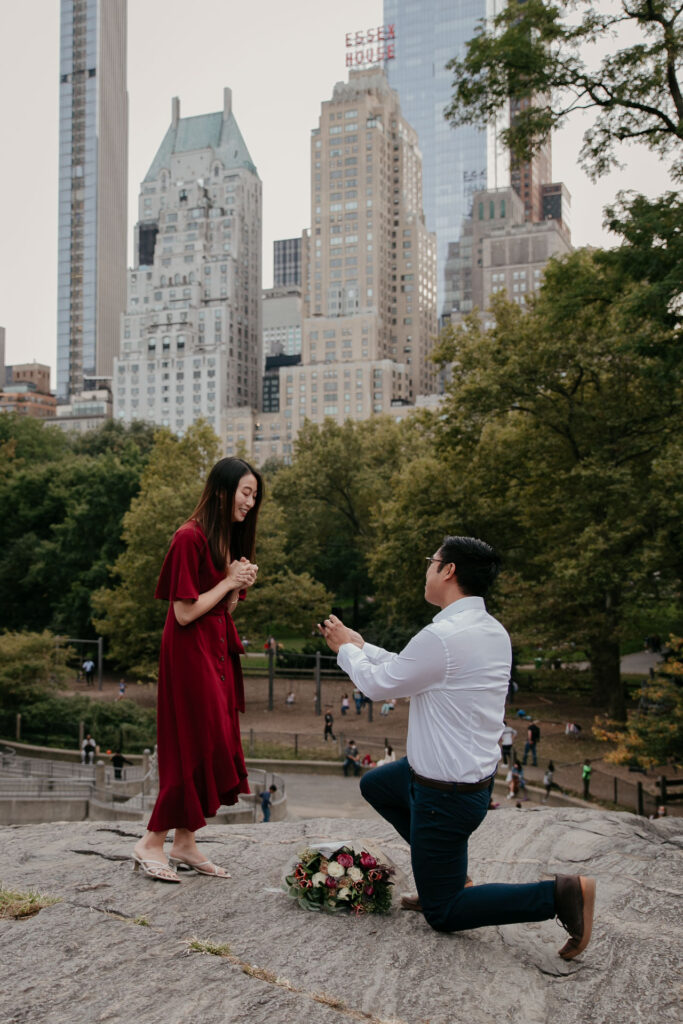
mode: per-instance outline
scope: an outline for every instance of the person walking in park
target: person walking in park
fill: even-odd
[[[344,693],[341,699],[341,706],[340,708],[342,716],[345,716],[349,710],[350,704],[348,693]]]
[[[91,688],[94,684],[95,662],[88,656],[82,664],[82,669],[84,673],[87,686]]]
[[[486,611],[484,597],[499,572],[499,557],[489,545],[475,538],[448,536],[434,554],[427,557],[425,600],[441,609],[398,655],[370,644],[332,615],[319,628],[344,671],[371,700],[410,697],[407,757],[367,772],[360,784],[362,795],[409,842],[419,905],[429,925],[437,931],[451,932],[486,926],[558,918],[570,935],[558,954],[568,961],[580,953],[591,939],[596,880],[576,875],[557,875],[555,880],[523,884],[485,884],[466,887],[468,838],[484,820],[493,790],[511,661],[510,639],[504,627]]]
[[[591,760],[586,759],[582,767],[583,798],[587,802],[590,798],[590,783],[592,771]]]
[[[512,762],[512,745],[517,734],[517,731],[507,724],[507,721],[504,721],[504,727],[500,739],[503,762],[506,765]]]
[[[239,712],[244,710],[244,692],[239,654],[244,653],[232,617],[238,603],[256,579],[258,568],[254,560],[257,519],[262,496],[261,476],[240,458],[223,458],[212,468],[197,507],[174,535],[161,570],[155,597],[169,602],[161,644],[157,712],[159,793],[145,835],[134,847],[134,867],[151,878],[167,882],[180,881],[173,865],[181,864],[201,874],[228,879],[228,872],[210,862],[196,845],[195,834],[221,806],[237,804],[239,794],[249,792],[240,735]],[[169,864],[164,854],[164,840],[169,829],[175,829]]]
[[[270,821],[272,800],[274,793],[277,792],[277,787],[274,783],[269,788],[258,795],[261,801],[261,808],[263,816],[262,820],[265,824]]]
[[[547,803],[551,790],[554,789],[561,790],[560,786],[554,782],[554,774],[555,768],[552,760],[548,762],[548,766],[544,773],[543,782],[545,790],[545,795],[541,803]]]
[[[324,741],[326,742],[329,735],[333,740],[337,740],[333,732],[333,726],[334,718],[328,706],[324,716]]]
[[[522,764],[526,766],[529,753],[532,755],[532,766],[537,766],[537,745],[540,739],[540,728],[536,722],[532,721],[529,725],[527,731],[527,738],[524,749]]]
[[[124,765],[132,766],[132,763],[123,756],[120,751],[116,751],[111,757],[111,762],[114,768],[114,776],[115,780],[122,780],[122,770]]]

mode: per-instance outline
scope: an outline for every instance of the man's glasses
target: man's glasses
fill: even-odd
[[[433,562],[436,562],[443,563],[444,560],[439,558],[435,556],[425,556],[426,561],[430,564]]]

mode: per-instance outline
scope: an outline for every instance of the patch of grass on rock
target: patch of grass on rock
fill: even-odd
[[[204,940],[194,937],[188,941],[188,948],[192,951],[209,954],[217,956],[229,956],[231,953],[231,949],[228,943],[216,943],[209,940]]]
[[[24,892],[13,890],[0,886],[0,918],[18,920],[28,918],[35,915],[43,908],[60,902],[60,898],[32,890]]]

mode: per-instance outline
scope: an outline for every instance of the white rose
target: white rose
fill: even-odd
[[[316,872],[312,877],[312,881],[313,887],[318,887],[325,884],[326,875],[320,872]]]
[[[345,869],[336,861],[330,861],[328,865],[328,874],[334,878],[339,878],[345,873]]]
[[[363,876],[362,872],[359,868],[354,866],[347,869],[347,873],[350,879],[351,879],[355,882],[361,880]]]
[[[349,898],[350,894],[350,889],[345,887],[341,887],[343,888],[338,889],[336,895],[338,900],[345,900]]]

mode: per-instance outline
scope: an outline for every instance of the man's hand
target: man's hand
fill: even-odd
[[[325,639],[330,649],[336,654],[342,644],[351,643],[362,649],[364,641],[360,634],[344,625],[339,618],[334,615],[330,615],[322,624],[318,623],[317,629]]]

